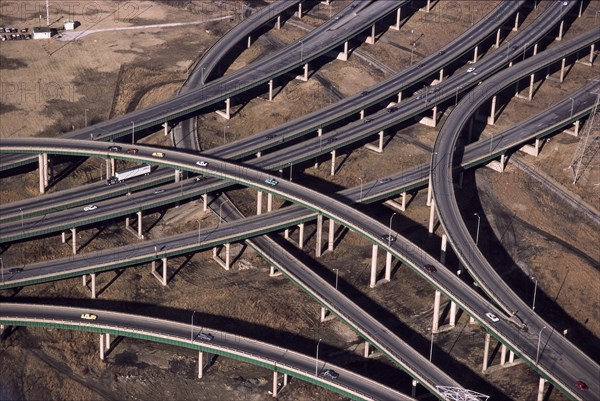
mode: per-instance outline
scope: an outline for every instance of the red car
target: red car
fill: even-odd
[[[130,149],[128,149],[127,152],[128,154],[132,154],[134,155],[138,153],[138,149],[132,148]]]
[[[582,381],[579,380],[575,382],[575,384],[579,389],[583,391],[587,391],[588,389],[588,387],[586,383]]]

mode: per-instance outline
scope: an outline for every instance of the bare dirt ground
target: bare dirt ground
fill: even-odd
[[[73,98],[45,98],[42,88],[37,99],[25,90],[20,95],[2,96],[0,138],[15,135],[49,135],[83,125],[86,114],[89,124],[169,98],[183,81],[188,65],[232,25],[234,21],[153,32],[118,32],[90,35],[61,49],[59,43],[3,42],[0,51],[3,88],[12,89],[11,83],[30,82],[25,77],[35,76],[48,88],[53,81],[73,88]],[[317,338],[323,338],[321,357],[346,365],[409,394],[411,381],[382,358],[363,361],[361,340],[337,319],[319,323],[319,306],[284,277],[268,278],[268,266],[248,248],[228,273],[212,260],[209,252],[170,261],[170,283],[164,289],[144,266],[98,275],[99,305],[162,315],[188,322],[192,309],[208,325],[287,346],[312,355]],[[538,282],[536,310],[558,330],[568,329],[567,337],[592,353],[600,333],[599,316],[598,229],[518,170],[510,166],[503,175],[484,168],[466,177],[464,196],[458,199],[468,225],[476,226],[473,210],[483,215],[480,246],[497,269],[524,299],[531,300],[535,276]],[[196,378],[197,356],[193,351],[123,338],[103,362],[98,359],[96,334],[20,327],[0,344],[3,399],[61,399],[110,400],[133,399],[268,400],[272,377],[270,371],[218,357],[201,380]],[[392,282],[368,290],[371,245],[354,233],[340,232],[335,250],[319,259],[298,255],[333,283],[339,273],[339,288],[423,353],[428,355],[434,290],[403,264],[395,265]],[[356,94],[385,77],[376,69],[351,57],[348,62],[332,61],[318,70],[327,83],[292,81],[281,89],[273,103],[258,98],[234,107],[236,115],[227,123],[213,113],[200,116],[202,148],[207,149],[277,125],[330,103],[332,85],[344,95]],[[480,374],[484,331],[462,315],[455,330],[434,335],[433,360],[471,389],[491,395],[494,400],[532,400],[537,392],[537,375],[525,365]],[[413,42],[413,62],[443,46],[493,7],[492,1],[439,2],[431,14],[416,13],[398,32],[389,31],[374,45],[361,45],[362,49],[397,72],[410,64]],[[308,168],[294,180],[327,191],[354,186],[430,159],[423,146],[432,146],[437,130],[416,124],[403,129],[387,143],[383,156],[359,147],[338,158],[338,172],[330,177],[330,162],[325,159],[318,169]],[[577,185],[571,185],[567,166],[577,146],[575,139],[560,133],[544,148],[538,158],[518,155],[598,208],[598,170],[589,167]],[[586,80],[600,75],[597,64],[592,68],[577,64],[570,70],[564,83],[545,81],[531,103],[513,99],[501,113],[497,125],[486,130],[483,136],[502,131],[580,87]],[[141,13],[127,18],[104,18],[95,28],[193,20],[223,14],[223,9],[208,3],[193,3],[184,9],[155,2],[133,2]],[[145,235],[150,239],[196,229],[198,219],[204,228],[216,222],[196,201],[166,213],[144,216],[144,226],[156,225]],[[432,238],[427,236],[428,211],[423,191],[416,194],[406,213],[394,216],[393,228],[438,256],[440,231]],[[59,236],[11,246],[2,256],[10,264],[69,255]],[[90,294],[78,278],[24,288],[17,297],[51,297],[73,305]],[[91,240],[81,252],[137,242],[121,223],[80,231],[80,244]],[[37,194],[36,172],[1,180],[0,201],[8,202]],[[340,396],[294,379],[278,398],[285,400],[342,400]],[[99,179],[99,159],[90,159],[52,191]],[[233,71],[275,49],[265,38],[260,38],[231,65]],[[319,5],[302,21],[317,25],[348,3],[334,1],[331,7]],[[231,195],[246,213],[255,213],[255,194],[248,190],[231,191]],[[291,26],[269,33],[285,44],[297,40],[304,32]],[[386,222],[393,212],[385,206],[369,206],[362,210]],[[589,27],[589,12],[570,26],[566,39]],[[314,226],[309,226],[307,248],[314,257]],[[146,143],[168,144],[168,139],[159,134],[145,139]],[[93,102],[89,98],[90,85],[101,89]],[[105,2],[102,16],[108,16],[115,3]],[[564,396],[554,390],[548,400],[565,400]],[[3,18],[4,24],[24,25],[20,20]],[[93,26],[83,18],[81,30]],[[450,254],[448,267],[457,268]],[[35,17],[31,12],[27,24],[33,24]]]

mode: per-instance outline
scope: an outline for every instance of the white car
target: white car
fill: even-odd
[[[200,160],[202,161],[198,161],[195,163],[199,166],[204,167],[208,166],[208,162],[204,161]]]
[[[471,67],[467,69],[467,72],[472,73],[474,70],[475,72],[475,67]]]
[[[492,322],[497,322],[499,321],[498,317],[494,314],[490,312],[487,312],[486,315]]]
[[[96,209],[99,207],[96,205],[90,205],[83,208],[83,210],[87,212],[87,211],[91,211]]]
[[[97,315],[88,313],[85,313],[81,315],[81,319],[90,320],[95,320],[97,319]]]
[[[278,181],[272,178],[269,178],[265,180],[265,183],[270,185],[272,186],[276,186],[278,183]]]
[[[197,336],[200,340],[207,341],[212,341],[214,338],[214,336],[208,333],[200,332]]]

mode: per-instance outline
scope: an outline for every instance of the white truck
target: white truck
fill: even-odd
[[[143,175],[149,175],[151,172],[151,166],[146,164],[142,164],[142,165],[127,169],[120,172],[116,172],[114,176],[109,178],[106,182],[108,186],[118,182],[123,182],[128,179]]]

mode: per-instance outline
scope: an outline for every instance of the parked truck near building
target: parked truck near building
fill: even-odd
[[[142,164],[142,165],[127,169],[120,172],[116,172],[114,176],[109,178],[106,182],[108,186],[118,182],[123,182],[128,179],[143,175],[149,175],[151,172],[151,166],[146,164]]]

